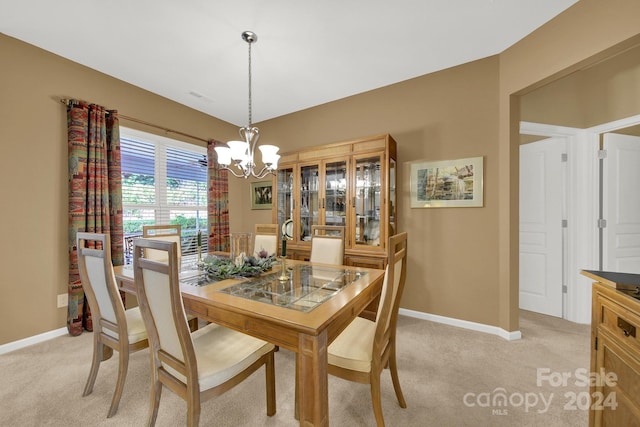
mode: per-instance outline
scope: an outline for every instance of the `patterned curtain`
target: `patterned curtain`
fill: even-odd
[[[70,100],[67,107],[69,187],[69,282],[68,286],[69,298],[67,324],[68,332],[73,336],[81,334],[84,329],[92,332],[92,322],[90,310],[83,291],[78,269],[76,243],[76,233],[80,231],[110,234],[113,265],[120,265],[124,264],[123,249],[123,227],[121,181],[121,160],[118,116],[116,111],[108,111],[103,107],[82,101]]]
[[[207,149],[208,157],[208,222],[209,226],[208,243],[209,251],[215,251],[230,252],[229,225],[228,194],[228,172],[220,168],[217,161],[217,154],[214,149],[217,142],[213,140],[209,140]]]

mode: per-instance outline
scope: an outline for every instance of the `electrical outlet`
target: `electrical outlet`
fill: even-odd
[[[68,306],[68,294],[64,293],[66,294],[61,294],[57,295],[57,307],[60,308]]]

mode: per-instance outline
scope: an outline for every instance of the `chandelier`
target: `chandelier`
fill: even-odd
[[[222,169],[226,169],[238,178],[247,178],[250,176],[257,178],[262,178],[269,174],[274,174],[280,157],[277,153],[279,147],[272,145],[262,145],[258,147],[262,154],[262,161],[264,165],[260,171],[256,172],[256,164],[254,160],[255,150],[259,137],[259,128],[252,126],[251,56],[251,47],[252,43],[257,42],[257,35],[250,31],[244,31],[242,34],[242,39],[248,43],[248,78],[249,82],[248,99],[248,125],[239,129],[241,141],[231,141],[227,142],[227,147],[214,147],[218,157],[218,163]]]

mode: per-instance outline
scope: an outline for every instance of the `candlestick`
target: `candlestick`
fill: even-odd
[[[201,230],[198,230],[197,235],[197,258],[196,265],[199,269],[203,269],[204,263],[202,259],[202,234]]]
[[[286,256],[285,258],[284,256],[279,258],[280,264],[280,275],[278,278],[279,281],[285,281],[289,280],[289,276],[287,275],[286,260]]]

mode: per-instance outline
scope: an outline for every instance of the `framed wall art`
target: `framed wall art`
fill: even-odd
[[[418,161],[410,162],[410,186],[411,208],[465,207],[483,207],[483,157],[474,157],[453,160],[433,161]]]
[[[257,182],[251,182],[251,207],[253,210],[268,209],[272,209],[272,181],[261,181]]]

